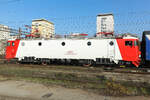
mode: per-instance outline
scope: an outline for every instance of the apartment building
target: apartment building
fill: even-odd
[[[10,34],[9,27],[5,25],[0,24],[0,40],[4,39],[5,40],[6,39],[7,41],[10,37]]]
[[[37,20],[32,20],[32,34],[37,35],[43,38],[48,38],[52,37],[55,33],[55,31],[54,24],[51,22],[47,20],[43,19],[35,19]]]
[[[103,33],[101,34],[106,33],[113,33],[114,31],[114,18],[113,14],[101,14],[97,15],[97,33]]]

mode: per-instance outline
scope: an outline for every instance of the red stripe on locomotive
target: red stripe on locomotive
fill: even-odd
[[[122,58],[123,61],[131,61],[132,63],[133,64],[138,67],[140,62],[140,58],[139,57],[141,53],[139,49],[139,44],[137,39],[116,39],[118,44],[119,48]]]
[[[7,44],[6,50],[5,54],[6,52],[5,57],[7,60],[12,59],[16,57],[16,55],[18,48],[20,40],[14,40],[16,41],[11,40],[13,41],[8,41]]]

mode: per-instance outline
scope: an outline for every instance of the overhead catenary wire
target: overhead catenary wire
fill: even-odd
[[[47,21],[48,20],[54,23],[55,27],[55,30],[56,34],[61,34],[59,35],[74,33],[86,33],[92,36],[96,34],[96,15],[92,16],[78,16],[60,17],[47,17]],[[121,33],[137,33],[140,37],[141,35],[143,30],[149,30],[150,25],[150,21],[149,16],[150,18],[150,12],[146,11],[142,11],[144,12],[137,12],[119,13],[114,13],[114,20],[115,22],[114,27],[114,31],[116,34]],[[24,30],[26,31],[24,26],[26,25],[30,25],[31,27],[32,21],[33,20],[25,20],[27,21],[21,20],[15,21],[11,20],[13,21],[6,21],[8,22],[2,21],[0,21],[0,24],[4,24],[3,23],[14,29],[20,27]]]

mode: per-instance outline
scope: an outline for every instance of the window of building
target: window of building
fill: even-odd
[[[103,17],[101,20],[101,22],[105,22],[107,19],[107,17]]]

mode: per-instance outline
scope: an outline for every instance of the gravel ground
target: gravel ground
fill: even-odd
[[[14,81],[10,80],[12,81],[1,81],[0,84],[0,100],[150,100],[149,97],[136,96],[134,97],[109,97],[103,96],[96,94],[84,91],[85,90],[75,89],[68,89],[63,87],[57,86],[45,86],[41,84],[28,82],[22,81]]]
[[[120,81],[121,80],[128,81],[126,80],[131,80],[137,82],[149,82],[150,75],[133,74],[117,73],[104,72],[98,73],[91,72],[87,73],[87,71],[83,71],[79,72],[68,70],[59,69],[39,68],[25,67],[18,65],[2,65],[4,64],[0,65],[0,75],[1,73],[0,80],[0,100],[150,100],[149,97],[137,96],[124,97],[109,97],[96,94],[83,89],[86,89],[84,88],[79,89],[81,88],[71,89],[74,87],[68,88],[64,88],[69,85],[72,86],[72,83],[64,83],[63,87],[62,87],[58,84],[59,82],[59,78],[63,78],[66,77],[70,79],[75,78],[80,79],[78,78],[87,77],[91,79],[96,78],[97,78],[97,75],[101,76],[105,75],[104,76],[111,79]],[[53,81],[48,78],[53,77],[54,76],[58,78],[58,80],[53,82]],[[47,86],[38,83],[42,83],[49,82],[54,84],[50,84]],[[79,74],[79,76],[77,75],[79,77],[75,77],[74,74]],[[91,87],[91,84],[87,84],[87,86]],[[41,77],[42,74],[42,80],[37,77]],[[101,86],[98,82],[98,87]],[[115,86],[117,85],[115,84],[111,84]],[[43,80],[45,78],[48,80]],[[73,85],[79,85],[77,84],[73,83],[75,84]],[[102,91],[102,95],[103,93],[105,91]],[[19,80],[20,81],[15,81],[15,80]],[[57,75],[53,75],[53,73],[55,74]],[[113,87],[113,91],[114,93],[114,89]],[[39,82],[37,83],[35,83],[35,82]],[[10,78],[13,77],[15,78]],[[117,90],[118,92],[118,87]]]
[[[100,99],[104,100],[103,96],[101,96],[78,89],[67,89],[62,87],[56,86],[50,86],[46,87],[46,86],[40,84],[27,82],[21,81],[3,81],[5,82],[0,82],[0,95],[4,95],[0,98],[8,98],[4,100],[9,100],[12,96],[14,99],[10,99],[12,100],[44,100],[102,100]],[[5,97],[8,96],[10,97]]]
[[[0,100],[33,100],[35,99],[23,98],[15,97],[5,96],[0,96]]]

